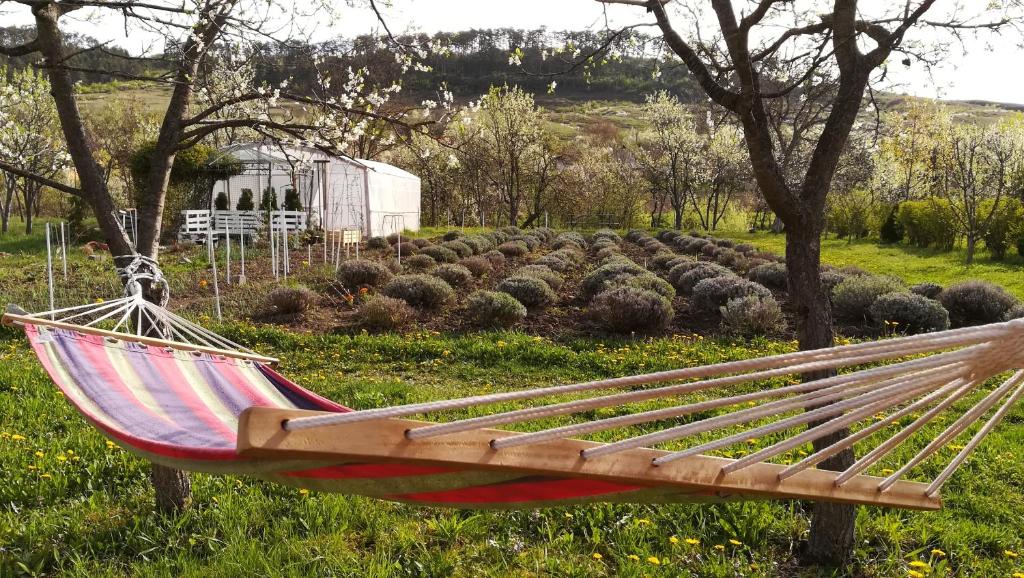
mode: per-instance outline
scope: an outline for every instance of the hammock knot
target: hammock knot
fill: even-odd
[[[116,267],[117,274],[124,285],[124,296],[131,296],[142,294],[147,288],[143,283],[148,283],[148,295],[159,295],[159,304],[162,308],[167,305],[169,298],[169,286],[156,260],[140,254],[114,256],[115,259],[130,260],[127,265]]]

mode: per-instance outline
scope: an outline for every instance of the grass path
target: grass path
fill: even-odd
[[[849,265],[855,265],[874,273],[899,276],[910,284],[928,281],[939,283],[945,286],[965,279],[982,279],[999,284],[1020,298],[1024,299],[1024,260],[1014,252],[1003,262],[992,261],[984,251],[976,256],[976,262],[970,266],[964,265],[964,250],[956,250],[948,252],[906,246],[880,245],[876,239],[862,239],[851,242],[839,239],[827,238],[822,241],[822,261],[838,267]],[[785,240],[783,235],[764,233],[738,233],[728,232],[719,235],[752,243],[759,248],[781,254],[785,253]]]

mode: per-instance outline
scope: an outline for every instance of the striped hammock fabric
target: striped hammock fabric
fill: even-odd
[[[302,388],[264,364],[250,360],[153,345],[27,323],[24,331],[44,368],[69,401],[104,435],[130,452],[156,463],[193,472],[245,474],[292,486],[414,503],[477,508],[517,508],[590,502],[705,502],[756,497],[722,491],[614,483],[602,480],[411,464],[255,458],[242,457],[236,450],[239,415],[249,407],[343,413],[351,410]]]

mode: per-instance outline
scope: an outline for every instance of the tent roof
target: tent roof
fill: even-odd
[[[222,153],[230,154],[242,161],[260,161],[286,165],[290,164],[286,154],[304,160],[332,160],[356,165],[379,173],[402,178],[415,179],[420,178],[415,175],[397,167],[383,162],[362,159],[358,159],[337,155],[329,155],[318,149],[312,147],[290,146],[283,147],[256,142],[248,142],[229,145],[219,149]]]

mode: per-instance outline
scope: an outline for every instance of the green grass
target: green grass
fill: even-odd
[[[974,265],[965,265],[965,255],[962,249],[945,252],[933,249],[922,249],[905,245],[882,245],[875,239],[864,239],[853,241],[831,238],[822,239],[822,262],[839,267],[849,265],[854,265],[874,273],[898,276],[910,284],[928,281],[938,283],[945,286],[968,279],[982,279],[1001,285],[1019,298],[1024,299],[1024,259],[1014,252],[1008,255],[1005,261],[992,261],[984,251],[977,253]],[[785,236],[768,233],[741,233],[727,232],[718,235],[752,243],[761,249],[771,251],[780,255],[785,253]]]
[[[807,509],[798,502],[753,502],[710,505],[596,505],[528,511],[464,511],[410,506],[349,496],[303,492],[245,477],[195,475],[193,509],[178,517],[154,513],[145,462],[109,445],[57,393],[19,335],[6,329],[0,335],[0,509],[0,575],[175,576],[309,575],[392,576],[620,575],[627,576],[774,576],[794,573],[790,562],[807,530]],[[562,343],[515,333],[491,333],[454,336],[432,334],[365,336],[296,335],[275,329],[236,325],[221,329],[261,351],[280,355],[284,372],[301,383],[340,402],[363,408],[662,369],[788,350],[790,343],[714,341],[688,337],[616,342],[585,340]],[[1004,553],[1024,548],[1020,535],[1024,466],[1018,458],[1024,431],[1018,426],[1000,428],[946,490],[946,509],[935,514],[860,507],[858,542],[850,572],[863,576],[905,576],[913,559],[939,564],[960,576],[1008,576],[1024,566]],[[928,553],[935,547],[947,553],[942,560]],[[1017,425],[1024,416],[1019,409],[1009,417]]]

